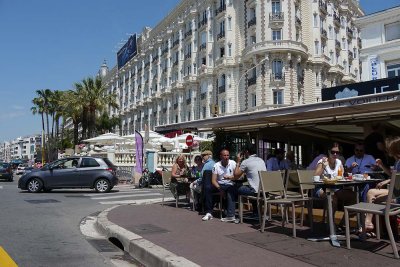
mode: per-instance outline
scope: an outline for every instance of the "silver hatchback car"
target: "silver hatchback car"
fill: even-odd
[[[39,169],[34,169],[27,173],[21,176],[18,182],[18,187],[23,190],[27,190],[33,193],[44,191],[49,191],[53,189],[66,188],[94,188],[98,192],[109,192],[114,186],[118,184],[118,179],[116,176],[116,167],[106,158],[82,157],[67,157],[50,163]]]

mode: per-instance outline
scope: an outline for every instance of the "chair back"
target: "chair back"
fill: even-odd
[[[162,171],[162,182],[164,187],[168,182],[169,184],[172,176],[172,172],[170,171]]]
[[[286,197],[285,192],[284,184],[283,183],[282,176],[280,171],[259,171],[260,183],[259,189],[259,193],[258,195],[265,199],[266,198],[266,194],[264,193],[275,192],[279,192],[280,195]]]
[[[313,170],[297,170],[299,180],[301,189],[302,191],[307,190],[314,189],[315,187],[315,185],[313,185],[313,178],[315,171]]]
[[[390,183],[389,187],[388,198],[386,202],[386,212],[389,212],[393,203],[392,204],[392,200],[397,199],[395,198],[400,198],[400,171],[399,173],[395,171],[392,174]]]
[[[298,174],[297,172],[292,170],[288,170],[286,175],[285,190],[287,191],[289,190],[294,191],[298,191],[300,188],[300,184]]]

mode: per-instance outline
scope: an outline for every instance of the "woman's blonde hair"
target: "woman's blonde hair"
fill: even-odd
[[[392,156],[396,158],[396,159],[400,159],[400,137],[394,137],[392,138],[387,138],[385,143],[386,145],[387,150],[390,156]]]
[[[186,159],[184,155],[180,154],[178,155],[177,156],[175,162],[177,165],[178,163],[178,161],[181,157],[183,159],[184,163],[185,166],[186,164]]]

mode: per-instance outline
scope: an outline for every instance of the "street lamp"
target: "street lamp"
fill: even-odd
[[[266,55],[264,59],[263,59],[254,66],[246,70],[241,76],[238,81],[236,91],[237,92],[236,99],[236,114],[240,113],[239,112],[239,91],[240,83],[243,77],[250,71],[262,64],[264,61],[268,60],[268,56]]]

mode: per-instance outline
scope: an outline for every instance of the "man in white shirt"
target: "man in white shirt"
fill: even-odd
[[[220,151],[220,161],[215,164],[212,171],[212,183],[211,187],[205,187],[205,208],[206,214],[201,220],[206,221],[212,219],[212,213],[213,207],[212,194],[216,192],[226,195],[227,205],[227,212],[226,217],[221,219],[221,221],[226,222],[231,222],[235,221],[235,200],[236,192],[233,181],[234,177],[234,171],[236,167],[236,162],[229,159],[229,152],[226,148]]]

